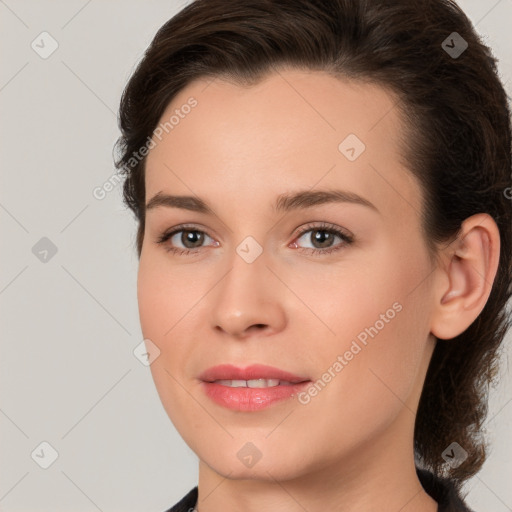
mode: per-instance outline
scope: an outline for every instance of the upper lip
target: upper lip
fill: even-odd
[[[202,373],[199,377],[202,381],[211,382],[218,380],[244,380],[267,379],[275,379],[292,383],[304,382],[310,380],[306,377],[298,376],[286,371],[270,366],[258,364],[254,364],[244,368],[240,368],[230,364],[223,364],[209,368]]]

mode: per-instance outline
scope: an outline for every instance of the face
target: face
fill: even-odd
[[[150,368],[163,406],[181,436],[202,461],[219,474],[233,478],[292,479],[320,468],[357,460],[356,454],[410,431],[433,344],[429,329],[432,295],[429,277],[432,270],[420,224],[422,189],[402,163],[398,142],[404,130],[392,95],[378,86],[338,79],[324,73],[284,69],[247,88],[220,79],[195,81],[175,97],[160,120],[163,124],[174,116],[171,127],[154,137],[146,164],[146,204],[157,194],[198,198],[208,207],[202,211],[190,201],[154,201],[147,213],[138,277],[138,297],[142,334],[161,350]],[[211,398],[201,376],[208,368],[227,363],[243,369],[254,364],[269,365],[310,381],[290,391],[289,396],[262,407],[255,405],[273,395],[265,391],[236,389],[230,398],[235,401],[252,396],[253,406],[228,407]],[[295,202],[284,198],[304,192]],[[259,460],[251,466],[245,455]]]

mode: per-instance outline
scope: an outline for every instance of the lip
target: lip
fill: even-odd
[[[281,401],[290,399],[306,388],[311,381],[306,377],[301,377],[270,366],[255,364],[243,369],[226,364],[210,368],[200,375],[202,389],[209,398],[217,404],[232,410],[243,412],[252,412],[261,410]],[[253,379],[277,379],[291,383],[291,385],[281,385],[264,388],[255,388],[241,387],[235,388],[212,382],[216,380],[251,380]]]
[[[254,364],[244,368],[240,368],[230,364],[224,364],[212,367],[203,372],[198,378],[205,382],[212,382],[216,380],[242,380],[265,379],[278,379],[282,381],[287,381],[293,384],[311,380],[307,377],[298,376],[286,371],[270,366],[258,364]]]

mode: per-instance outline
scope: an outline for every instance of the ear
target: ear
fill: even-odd
[[[500,239],[499,230],[493,218],[487,214],[477,214],[468,218],[462,223],[460,232],[457,238],[445,248],[441,249],[440,260],[440,266],[437,270],[434,288],[435,293],[431,321],[431,333],[439,339],[451,339],[465,331],[478,316],[483,309],[489,297],[498,267],[500,250]]]

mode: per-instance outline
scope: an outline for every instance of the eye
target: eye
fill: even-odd
[[[323,223],[319,225],[307,225],[298,233],[296,240],[290,246],[300,249],[300,251],[319,256],[328,254],[339,250],[351,244],[354,240],[353,235],[330,224]],[[164,245],[166,251],[181,255],[188,255],[198,253],[208,238],[212,241],[211,246],[218,246],[220,243],[212,239],[205,231],[198,229],[194,226],[179,225],[163,233],[155,242]],[[297,242],[303,238],[305,239],[305,243],[310,242],[313,247],[301,247]],[[333,245],[337,237],[340,241],[337,245]]]
[[[323,223],[324,224],[313,226],[309,225],[301,230],[296,241],[292,244],[294,247],[298,247],[297,241],[304,238],[306,242],[310,241],[313,247],[299,247],[300,250],[306,251],[310,254],[319,255],[325,255],[341,249],[344,247],[353,243],[354,238],[351,234],[331,225]],[[337,237],[341,242],[337,245],[332,245]]]
[[[157,239],[157,243],[161,244],[165,244],[165,248],[168,252],[172,252],[178,254],[186,254],[199,252],[195,249],[200,249],[206,239],[214,240],[203,231],[191,226],[178,226],[169,231],[165,232]],[[218,245],[218,242],[214,241],[214,245]],[[168,241],[172,243],[167,244]]]

